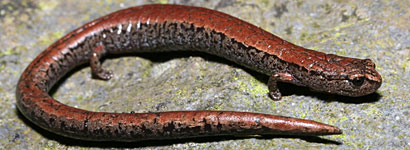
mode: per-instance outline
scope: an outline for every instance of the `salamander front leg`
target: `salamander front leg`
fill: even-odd
[[[99,44],[92,52],[90,58],[90,64],[93,75],[94,75],[103,80],[108,80],[112,78],[113,76],[113,75],[112,71],[108,70],[102,68],[100,60],[101,56],[102,58],[106,53],[106,51],[103,45],[101,44]]]
[[[291,74],[285,72],[281,72],[279,73],[275,73],[271,75],[268,82],[269,94],[273,100],[277,101],[281,99],[281,94],[277,86],[277,83],[278,81],[283,82],[292,83],[298,85],[300,85],[300,82],[294,78]]]

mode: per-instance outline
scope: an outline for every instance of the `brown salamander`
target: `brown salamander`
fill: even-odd
[[[281,95],[276,85],[277,82],[285,82],[308,87],[316,91],[356,97],[366,95],[375,92],[381,85],[382,81],[381,77],[375,69],[375,64],[369,59],[358,59],[323,53],[297,46],[247,22],[221,12],[204,8],[188,6],[155,4],[133,7],[117,11],[88,23],[64,36],[49,47],[33,60],[22,74],[17,86],[16,95],[18,108],[26,117],[37,125],[52,132],[65,136],[78,139],[101,141],[132,141],[156,139],[188,138],[205,136],[247,134],[323,135],[342,134],[341,130],[332,126],[309,120],[246,112],[214,111],[184,111],[145,113],[123,113],[93,112],[68,106],[59,102],[51,97],[48,92],[53,85],[69,71],[79,65],[89,63],[92,69],[93,74],[102,79],[107,80],[113,76],[112,72],[101,68],[100,58],[110,54],[191,50],[203,52],[222,57],[239,64],[270,76],[268,84],[271,97],[276,100],[281,99]]]

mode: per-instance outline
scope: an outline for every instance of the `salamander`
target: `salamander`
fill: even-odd
[[[258,27],[230,15],[214,10],[199,7],[163,4],[151,4],[123,9],[92,21],[74,30],[55,42],[36,57],[23,72],[17,85],[16,93],[17,107],[24,116],[37,125],[47,130],[60,135],[82,140],[101,141],[133,141],[199,137],[206,136],[255,134],[292,135],[321,135],[342,134],[341,130],[336,127],[314,121],[259,113],[224,111],[180,111],[145,113],[126,113],[94,112],[76,108],[63,104],[51,97],[48,93],[51,87],[69,71],[82,64],[89,64],[94,75],[98,78],[108,80],[113,77],[112,71],[102,68],[100,59],[110,54],[175,51],[198,51],[224,58],[251,69],[270,76],[268,82],[269,94],[272,99],[277,100],[282,98],[276,82],[285,82],[301,86],[305,86],[315,91],[355,97],[369,94],[374,92],[381,86],[382,78],[376,70],[375,65],[370,59],[358,59],[323,53],[298,46],[282,39]]]

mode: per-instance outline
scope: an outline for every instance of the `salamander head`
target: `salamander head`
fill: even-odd
[[[357,97],[367,95],[372,93],[376,91],[380,87],[382,83],[382,79],[380,75],[375,68],[375,64],[369,59],[351,59],[349,62],[344,64],[344,71],[336,71],[334,70],[328,73],[324,72],[318,75],[323,79],[320,81],[316,81],[319,83],[310,86],[313,90],[342,95],[347,96]],[[327,81],[323,83],[323,80]]]

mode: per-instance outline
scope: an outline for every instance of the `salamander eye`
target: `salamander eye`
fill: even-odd
[[[352,85],[359,86],[363,85],[364,81],[364,78],[362,77],[358,77],[360,78],[356,78],[350,81],[354,84]]]

